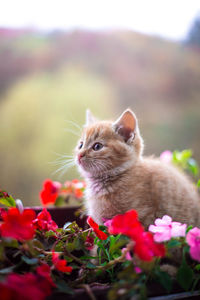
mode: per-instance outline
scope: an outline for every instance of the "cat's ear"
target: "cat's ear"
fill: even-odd
[[[128,140],[133,140],[135,136],[135,132],[137,128],[137,120],[135,115],[130,109],[126,109],[122,114],[113,125],[115,132],[122,136],[125,142],[130,141]]]
[[[85,127],[86,127],[95,123],[96,122],[96,118],[94,117],[89,109],[87,109],[86,112],[86,118]]]

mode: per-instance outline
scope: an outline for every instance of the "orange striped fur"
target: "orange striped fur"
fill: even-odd
[[[200,200],[199,195],[194,185],[187,176],[173,166],[162,162],[158,158],[143,157],[143,140],[140,134],[136,117],[131,110],[126,110],[116,122],[106,121],[97,121],[88,111],[86,126],[84,127],[82,135],[75,152],[76,161],[80,172],[87,182],[86,197],[86,206],[87,212],[97,223],[102,224],[104,219],[109,219],[118,214],[123,213],[131,209],[137,210],[141,221],[145,227],[153,223],[156,218],[161,217],[166,214],[171,216],[175,222],[176,221],[194,225],[200,225]],[[91,147],[96,147],[95,150]]]

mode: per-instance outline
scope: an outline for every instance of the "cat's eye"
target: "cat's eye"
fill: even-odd
[[[100,143],[95,143],[92,147],[93,150],[96,151],[97,151],[103,148],[103,145]]]
[[[83,142],[80,142],[79,146],[78,147],[80,150],[83,146]]]

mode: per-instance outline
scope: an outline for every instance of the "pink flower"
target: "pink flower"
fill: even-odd
[[[103,226],[110,227],[112,223],[112,219],[107,219],[103,218],[102,220],[104,224],[105,225]]]
[[[128,251],[125,256],[126,258],[126,260],[132,261],[133,259],[130,253],[130,251]],[[122,251],[123,254],[126,250],[126,248],[122,248],[121,252]]]
[[[162,152],[160,156],[160,159],[161,161],[166,163],[170,163],[172,159],[172,152],[168,150],[165,150],[167,151]]]
[[[153,233],[154,233],[154,241],[158,242],[162,242],[170,240],[173,237],[184,237],[185,235],[187,225],[186,224],[182,224],[178,222],[172,222],[172,218],[166,215],[161,219],[159,218],[155,220],[155,225],[150,225],[149,227],[149,231]]]
[[[193,259],[199,261],[200,263],[200,229],[196,227],[192,229],[187,233],[186,240],[190,247],[190,254]]]
[[[138,274],[142,273],[142,272],[141,268],[137,266],[135,262],[133,257],[131,255],[130,251],[128,251],[125,256],[126,260],[131,261],[133,262],[134,266],[134,270],[136,274]],[[126,248],[122,248],[122,252],[123,254],[126,250]]]
[[[134,247],[134,253],[142,260],[146,261],[150,261],[152,260],[154,256],[161,257],[165,256],[165,249],[164,245],[160,244],[156,244],[153,239],[153,235],[149,232],[145,232],[143,227],[139,221],[137,212],[135,210],[131,210],[129,211],[128,211],[124,214],[116,215],[111,221],[110,225],[108,229],[109,233],[114,234],[121,234],[119,233],[126,235],[132,239],[135,242]]]
[[[137,266],[135,266],[134,269],[135,273],[138,274],[142,273],[142,269]]]

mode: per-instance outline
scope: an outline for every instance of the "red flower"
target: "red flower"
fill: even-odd
[[[41,201],[44,206],[50,204],[54,204],[58,196],[58,192],[61,186],[62,185],[58,182],[54,181],[54,182],[48,179],[43,183],[43,189],[40,193],[40,197]]]
[[[111,221],[109,228],[109,232],[112,234],[118,234],[120,233],[126,235],[135,240],[138,236],[139,238],[144,231],[144,230],[143,226],[141,224],[138,219],[138,215],[136,211],[135,210],[131,210],[123,214],[121,214],[114,217]]]
[[[40,279],[40,283],[39,285],[41,290],[44,291],[46,295],[50,294],[50,290],[52,287],[56,287],[56,286],[53,281],[51,277],[50,270],[50,266],[44,263],[40,266],[37,267],[36,270],[38,276],[37,277],[39,281]]]
[[[0,190],[0,198],[9,198],[10,197],[8,193],[4,191]]]
[[[0,221],[4,220],[3,219],[3,215],[7,212],[6,211],[4,208],[0,208]]]
[[[35,233],[35,231],[32,223],[35,217],[35,213],[34,211],[30,209],[25,209],[21,214],[17,208],[10,208],[7,212],[3,212],[2,215],[3,222],[0,227],[0,231],[2,236],[4,237],[8,237],[16,239],[21,241],[24,240],[28,240],[32,239]]]
[[[94,246],[94,238],[90,236],[87,236],[85,243],[85,248],[88,250],[92,250]]]
[[[36,219],[33,222],[33,226],[34,224],[35,229],[47,231],[51,230],[55,232],[58,227],[58,226],[52,219],[50,213],[45,209],[47,208],[43,208],[43,210],[38,214]]]
[[[71,273],[72,271],[72,267],[68,266],[67,265],[67,260],[63,259],[59,259],[59,254],[54,252],[53,250],[52,252],[52,261],[56,269],[62,272],[66,272]]]
[[[137,239],[134,247],[134,251],[137,256],[141,259],[145,261],[151,261],[154,256],[159,257],[163,257],[165,254],[165,248],[163,244],[159,244],[154,242],[153,235],[149,232],[144,232],[141,236],[141,237]]]
[[[104,240],[106,240],[108,236],[106,236],[108,235],[99,229],[99,225],[89,216],[87,219],[87,222],[93,230],[99,239]]]
[[[112,234],[120,234],[120,233],[128,236],[129,237],[135,242],[134,249],[135,254],[141,259],[145,261],[151,261],[154,256],[163,257],[165,254],[165,249],[164,245],[155,243],[152,234],[148,232],[145,232],[143,227],[139,221],[137,212],[134,210],[130,210],[124,214],[115,216],[110,222],[109,231]]]
[[[31,273],[27,273],[23,275],[12,273],[8,275],[6,282],[0,282],[1,298],[3,300],[43,300],[51,294],[52,289],[55,285],[52,280],[50,276],[50,269],[48,265],[42,265],[36,269],[36,274]]]

